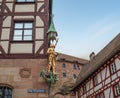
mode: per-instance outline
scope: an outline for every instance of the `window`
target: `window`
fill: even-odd
[[[16,0],[16,2],[34,2],[34,0]]]
[[[62,66],[64,69],[66,66],[66,64],[63,63]]]
[[[116,66],[115,63],[112,63],[110,66],[110,70],[112,74],[116,72],[117,68],[116,70]]]
[[[66,77],[66,73],[63,73],[63,77]]]
[[[76,70],[77,69],[77,65],[75,63],[74,65],[74,69]]]
[[[102,92],[98,94],[97,94],[95,98],[105,98],[104,93]]]
[[[113,87],[115,97],[116,97],[120,96],[120,87],[118,82],[117,85],[116,83]]]
[[[16,41],[31,41],[32,40],[33,26],[33,22],[15,22],[14,25],[14,31],[13,40]]]
[[[76,79],[77,78],[76,74],[73,74],[73,78]]]
[[[77,65],[78,70],[80,70],[80,67],[81,66]]]
[[[97,75],[93,78],[93,82],[95,86],[98,84],[98,79]]]
[[[12,98],[12,89],[10,88],[5,86],[1,86],[0,89],[0,98]]]

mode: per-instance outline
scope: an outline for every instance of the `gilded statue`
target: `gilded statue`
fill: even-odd
[[[55,51],[55,45],[51,44],[47,51],[48,57],[48,62],[49,60],[48,67],[48,72],[52,71],[55,75],[56,73],[55,61],[57,54]]]

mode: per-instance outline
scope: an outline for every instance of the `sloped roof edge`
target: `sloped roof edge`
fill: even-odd
[[[120,33],[107,45],[95,56],[93,60],[91,60],[88,64],[84,65],[81,71],[75,84],[72,89],[73,90],[78,86],[86,79],[96,70],[101,66],[108,60],[118,52],[120,51]]]
[[[63,60],[73,62],[77,62],[84,65],[88,63],[88,60],[81,58],[69,55],[61,53],[58,53],[57,60],[58,61],[62,61]]]

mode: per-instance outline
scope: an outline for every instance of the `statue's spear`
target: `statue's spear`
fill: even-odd
[[[57,37],[55,45],[55,48],[57,44],[59,39]]]

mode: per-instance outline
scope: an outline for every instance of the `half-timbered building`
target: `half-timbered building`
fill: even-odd
[[[47,65],[47,58],[46,53],[48,46],[47,35],[46,33],[50,24],[51,20],[50,16],[52,12],[52,0],[0,0],[0,98],[38,98],[41,96],[42,98],[46,97],[47,90],[47,86],[46,86],[44,81],[40,78],[39,74],[41,69],[45,69]]]
[[[82,67],[81,71],[75,84],[72,89],[72,91],[75,93],[71,94],[74,96],[71,98],[120,98],[120,34],[118,34],[108,45],[101,50],[98,54],[93,56],[93,57],[89,62],[89,63]]]
[[[0,0],[0,40],[0,58],[15,58],[19,57],[19,59],[21,54],[21,58],[28,57],[30,58],[35,57],[45,57],[45,55],[47,47],[47,39],[46,34],[49,24],[50,19],[50,15],[52,11],[52,1],[50,0]]]
[[[47,33],[49,26],[51,22],[52,6],[52,0],[0,0],[0,98],[47,98],[48,88],[48,87],[46,83],[40,75],[40,71],[43,70],[47,70],[48,61],[47,58],[46,52],[49,46],[48,38],[47,37]],[[51,88],[51,93],[54,92],[54,88],[58,88],[61,86],[61,82],[66,81],[72,77],[74,81],[80,71],[81,66],[85,64],[88,60],[80,59],[70,56],[65,56],[64,54],[60,54],[59,56],[58,54],[57,66],[57,70],[60,81],[58,81],[56,85]],[[72,72],[71,76],[69,71],[72,66],[73,70],[73,74]],[[63,74],[61,77],[61,73]],[[60,71],[63,70],[62,72]]]

